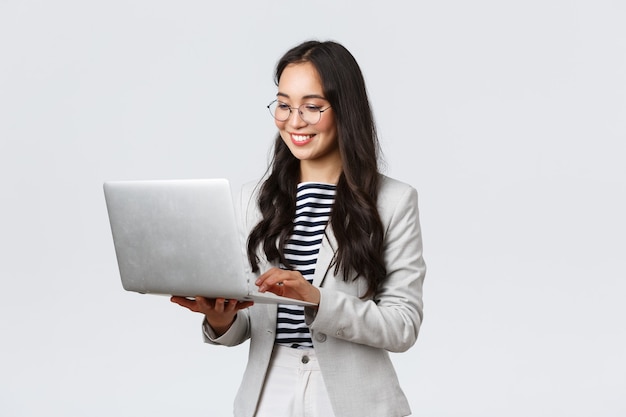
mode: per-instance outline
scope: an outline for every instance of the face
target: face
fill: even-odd
[[[332,181],[332,176],[341,170],[341,160],[338,145],[337,132],[334,114],[329,102],[325,99],[321,82],[318,72],[310,62],[291,64],[284,69],[279,80],[277,98],[279,102],[292,108],[289,118],[282,122],[275,120],[276,125],[284,142],[296,158],[300,160],[301,167],[302,181],[313,180]],[[321,109],[329,109],[322,112],[319,122],[310,124],[303,120],[295,109],[304,104],[316,106]]]

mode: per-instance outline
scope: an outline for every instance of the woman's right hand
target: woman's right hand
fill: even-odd
[[[248,301],[229,300],[222,298],[210,299],[203,297],[197,296],[193,299],[179,296],[172,296],[170,300],[175,303],[192,311],[204,314],[208,323],[218,336],[223,335],[230,327],[234,321],[238,311],[252,306],[254,302]]]

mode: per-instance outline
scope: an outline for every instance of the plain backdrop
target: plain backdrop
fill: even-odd
[[[0,416],[229,416],[247,357],[247,344],[232,349],[202,344],[199,317],[170,303],[167,298],[126,292],[121,288],[102,190],[104,180],[228,177],[237,191],[241,183],[258,178],[264,172],[276,127],[265,107],[275,94],[272,76],[275,62],[289,48],[306,39],[337,40],[352,51],[364,71],[384,150],[387,173],[418,188],[426,260],[429,268],[425,285],[425,318],[418,343],[408,352],[392,356],[415,416],[437,417],[626,416],[626,219],[626,3],[617,0],[435,1],[156,1],[0,0]]]

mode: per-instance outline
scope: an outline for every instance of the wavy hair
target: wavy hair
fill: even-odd
[[[342,161],[342,172],[337,184],[335,200],[329,221],[338,245],[333,263],[337,275],[340,271],[345,281],[364,277],[368,285],[367,297],[375,294],[386,275],[386,270],[383,257],[383,226],[376,206],[380,176],[378,166],[380,148],[363,75],[356,60],[346,48],[335,42],[307,41],[291,49],[278,61],[275,71],[275,82],[277,86],[284,69],[291,64],[309,62],[315,67],[321,79],[323,91],[335,114],[339,148]],[[292,233],[300,164],[278,134],[275,139],[273,156],[264,181],[261,186],[257,201],[262,218],[248,236],[247,255],[253,271],[258,273],[259,267],[258,251],[260,247],[268,260],[291,267],[283,255],[286,242]]]

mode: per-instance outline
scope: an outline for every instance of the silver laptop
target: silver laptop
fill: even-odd
[[[254,282],[256,277],[250,270],[245,257],[229,183],[226,179],[199,179],[190,180],[110,181],[104,183],[104,192],[117,260],[123,288],[137,293],[232,299],[247,300],[262,303],[278,303],[304,305],[314,305],[307,302],[279,296],[268,292],[260,294]]]

